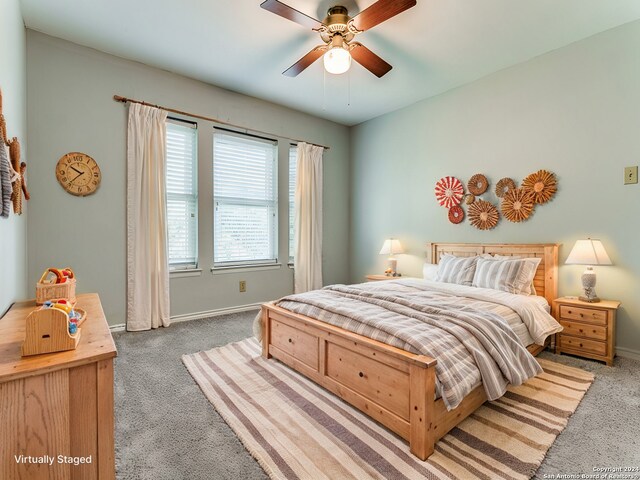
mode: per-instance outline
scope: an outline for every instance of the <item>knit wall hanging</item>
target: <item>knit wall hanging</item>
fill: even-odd
[[[22,215],[22,195],[27,201],[30,198],[25,177],[25,173],[27,169],[27,164],[20,161],[20,143],[15,136],[10,141],[7,132],[7,126],[2,109],[2,92],[0,89],[0,217],[7,218],[13,205],[13,212],[18,215]]]
[[[18,138],[14,136],[10,141],[7,132],[7,127],[2,108],[2,93],[0,90],[0,217],[8,218],[12,206],[15,214],[22,215],[23,207],[23,195],[25,200],[30,199],[26,184],[26,163],[21,161],[21,157],[20,144]]]

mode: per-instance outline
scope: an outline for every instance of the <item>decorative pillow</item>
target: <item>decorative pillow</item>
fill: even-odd
[[[436,281],[471,286],[473,280],[476,267],[479,257],[458,257],[448,254],[446,254],[441,257],[438,265],[438,269]]]
[[[478,287],[505,291],[511,293],[529,295],[531,292],[531,287],[540,259],[532,258],[515,258],[506,260],[502,260],[485,258],[479,258],[477,264],[473,280],[472,285]]]
[[[423,276],[424,280],[437,281],[438,265],[436,264],[425,263],[423,266]]]
[[[495,254],[496,255],[486,254],[482,254],[481,257],[483,258],[497,260],[526,260],[533,263],[534,267],[534,277],[541,260],[540,258],[533,257],[529,257],[525,258],[523,257],[507,256]],[[537,295],[533,280],[529,286],[529,295]]]

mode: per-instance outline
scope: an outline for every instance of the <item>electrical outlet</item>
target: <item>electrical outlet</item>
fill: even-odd
[[[634,166],[632,167],[625,167],[624,172],[624,184],[637,184],[638,182],[638,166]]]
[[[246,292],[246,280],[245,282],[244,280],[239,282],[239,291],[242,293]]]

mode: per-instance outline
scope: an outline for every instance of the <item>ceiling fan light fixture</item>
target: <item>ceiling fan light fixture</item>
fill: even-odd
[[[324,66],[327,72],[333,74],[342,74],[348,71],[351,65],[351,54],[346,48],[339,46],[341,47],[331,47],[324,55],[323,62],[324,60]]]
[[[341,34],[334,34],[328,44],[328,49],[324,55],[323,61],[326,71],[332,74],[342,74],[348,71],[351,65],[351,57],[349,45]]]

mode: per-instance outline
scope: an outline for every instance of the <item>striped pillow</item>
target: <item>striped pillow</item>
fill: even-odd
[[[438,271],[436,281],[471,286],[474,276],[478,257],[458,257],[448,254],[444,254],[440,259],[438,266]]]
[[[541,260],[540,258],[532,257],[526,257],[508,256],[496,254],[493,255],[489,254],[482,254],[481,257],[483,258],[497,260],[513,260],[520,259],[529,261],[533,262],[534,268],[534,277]],[[529,292],[524,294],[533,295],[538,295],[532,278],[532,282],[529,286]]]
[[[515,294],[529,295],[531,292],[531,285],[537,269],[540,259],[533,258],[521,259],[498,260],[494,259],[480,258],[477,263],[472,285],[476,287],[500,290]]]

